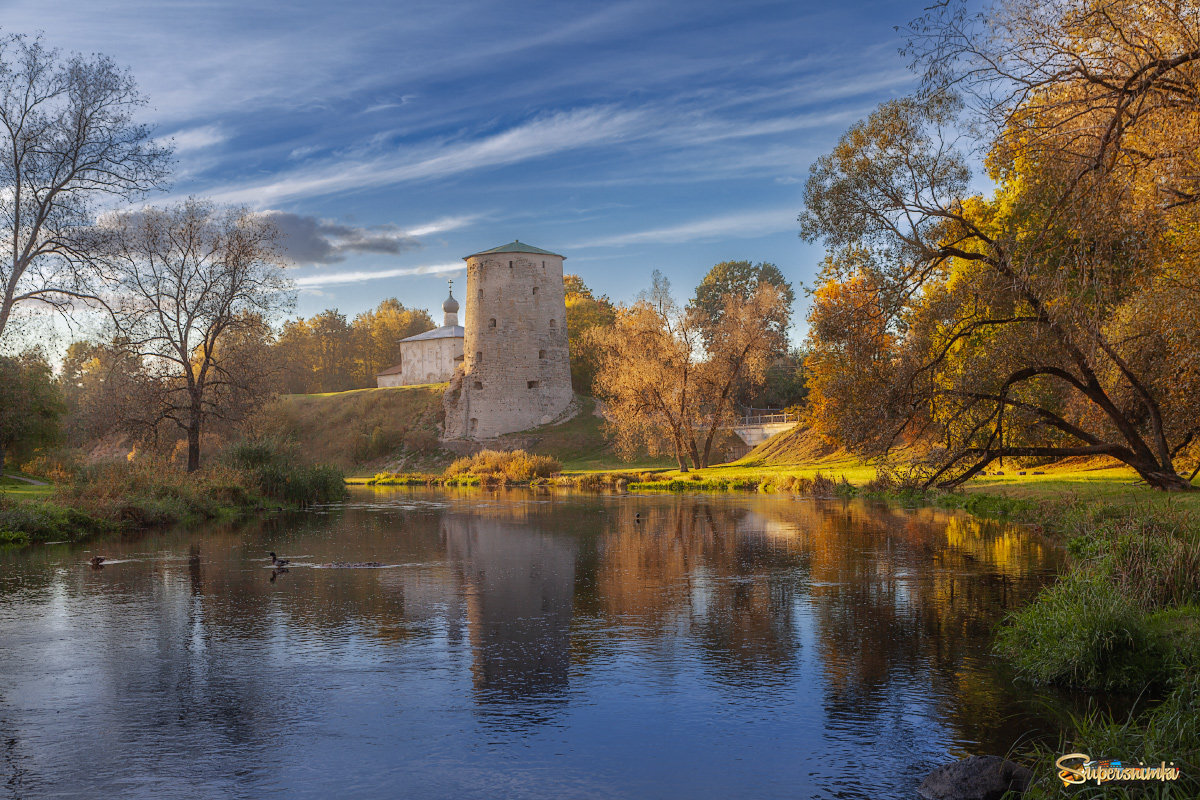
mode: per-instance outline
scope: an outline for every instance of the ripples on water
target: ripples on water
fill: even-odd
[[[1022,532],[945,513],[759,496],[610,496],[398,489],[356,492],[351,504],[262,522],[0,554],[0,798],[103,797],[758,798],[911,798],[921,777],[940,762],[974,752],[1005,753],[1022,738],[1057,734],[1045,699],[1014,683],[988,654],[989,633],[998,618],[1041,586],[1059,566],[1059,553]],[[385,569],[312,568],[336,562],[379,562]],[[286,572],[270,570],[268,549],[292,561]],[[86,563],[95,552],[112,559],[98,570]]]

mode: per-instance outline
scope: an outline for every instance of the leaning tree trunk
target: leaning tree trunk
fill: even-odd
[[[1172,463],[1160,464],[1154,457],[1143,452],[1133,452],[1128,448],[1115,445],[1103,445],[1074,448],[1066,447],[1007,447],[1000,450],[981,450],[977,448],[962,452],[945,463],[925,481],[924,487],[955,488],[980,473],[993,461],[1004,456],[1017,457],[1042,457],[1061,458],[1083,455],[1109,455],[1134,470],[1150,487],[1164,491],[1194,491],[1200,488],[1193,485],[1190,478],[1177,473]],[[978,459],[966,469],[945,480],[944,475],[968,454],[978,455]]]
[[[1192,491],[1197,489],[1188,478],[1177,473],[1170,464],[1165,469],[1162,465],[1155,463],[1139,463],[1131,465],[1148,485],[1154,488],[1166,491]]]

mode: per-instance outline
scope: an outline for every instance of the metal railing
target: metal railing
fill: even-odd
[[[789,413],[780,411],[773,413],[757,413],[744,415],[739,418],[738,425],[754,425],[780,423],[799,422],[799,413]]]

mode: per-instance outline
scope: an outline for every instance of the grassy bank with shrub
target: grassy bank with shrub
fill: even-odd
[[[148,458],[80,467],[55,485],[50,493],[39,499],[26,499],[6,493],[0,495],[0,544],[17,545],[55,541],[73,541],[104,533],[164,526],[222,518],[267,510],[304,507],[343,499],[347,491],[341,471],[334,467],[302,464],[290,450],[270,443],[251,443],[234,446],[216,463],[190,474],[162,460]]]
[[[503,451],[483,450],[472,455],[456,459],[439,474],[382,472],[369,479],[354,481],[365,485],[386,486],[417,485],[445,485],[452,486],[485,485],[541,485],[547,483],[551,477],[562,470],[562,464],[554,457],[528,453],[522,450]]]
[[[1061,797],[1062,785],[1054,776],[1054,760],[1067,751],[1137,763],[1173,762],[1183,770],[1181,780],[1172,783],[1097,787],[1079,791],[1079,796],[1200,798],[1200,510],[1188,499],[1164,498],[1158,503],[1095,502],[1037,506],[1045,529],[1066,544],[1071,557],[1067,571],[1030,603],[1007,618],[999,628],[996,647],[1032,683],[1057,685],[1098,692],[1119,692],[1140,698],[1133,712],[1117,719],[1098,710],[1074,719],[1072,735],[1056,749],[1040,748],[1028,755],[1036,762],[1035,781],[1028,798]],[[1028,505],[1017,514],[1029,515]]]

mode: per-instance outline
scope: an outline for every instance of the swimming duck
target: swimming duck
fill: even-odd
[[[271,564],[277,567],[282,567],[290,563],[290,560],[286,559],[279,559],[276,554],[277,553],[273,552],[269,552],[271,559]]]
[[[97,555],[92,557],[89,562],[92,567],[98,567],[107,559],[103,556]]]

